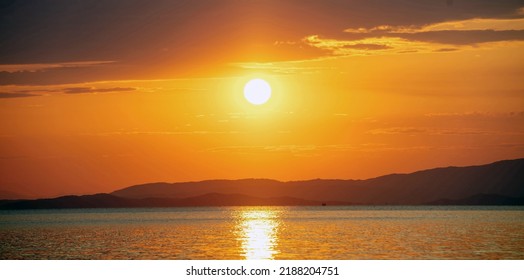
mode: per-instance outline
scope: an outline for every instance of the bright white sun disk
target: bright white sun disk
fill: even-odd
[[[265,80],[259,79],[254,79],[245,84],[244,91],[244,95],[247,101],[255,105],[260,105],[266,103],[270,99],[271,95],[271,88],[269,84]]]

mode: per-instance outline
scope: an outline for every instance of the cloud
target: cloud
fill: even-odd
[[[0,92],[0,98],[16,98],[29,97],[44,96],[52,94],[58,94],[62,93],[67,94],[80,94],[99,93],[122,92],[128,92],[137,90],[137,88],[131,87],[116,87],[106,88],[84,87],[71,87],[67,88],[37,88],[30,90],[19,90],[8,92]]]
[[[374,153],[391,152],[439,150],[481,150],[497,148],[498,149],[524,149],[524,143],[512,142],[511,143],[491,144],[463,145],[410,145],[404,146],[392,145],[381,143],[366,143],[358,145],[346,145],[342,144],[324,145],[284,145],[262,146],[225,146],[208,149],[205,151],[216,152],[246,154],[253,154],[284,153],[288,153],[298,157],[316,157],[321,156],[326,153],[334,153],[338,154],[346,152],[355,152]]]
[[[462,129],[447,129],[435,130],[430,133],[430,134],[437,135],[497,135],[502,133],[495,131],[480,130],[476,129],[464,128]]]
[[[348,28],[333,38],[327,38],[318,34],[306,36],[301,40],[306,44],[327,51],[336,56],[367,55],[386,53],[438,52],[456,51],[470,47],[476,47],[480,44],[505,41],[524,41],[524,18],[508,19],[492,19],[474,18],[465,20],[447,21],[418,26],[412,25],[381,25],[368,28],[362,27]]]
[[[436,49],[436,52],[451,52],[461,50],[458,48],[439,48],[441,49]]]
[[[142,135],[151,136],[158,135],[162,136],[179,135],[213,135],[234,134],[238,134],[242,132],[238,131],[215,131],[197,130],[192,131],[115,131],[111,132],[91,133],[83,133],[79,135],[109,136],[129,136]]]
[[[0,64],[0,85],[50,85],[67,84],[82,83],[98,81],[103,81],[102,77],[116,77],[122,74],[125,67],[115,61],[81,61],[79,62],[48,63],[12,64]]]
[[[385,134],[418,134],[427,132],[427,130],[422,128],[410,127],[391,127],[393,128],[389,128],[375,129],[367,131],[368,134],[378,135]]]
[[[296,157],[321,157],[327,153],[339,155],[349,152],[379,153],[384,152],[407,151],[443,149],[447,149],[447,146],[433,146],[421,145],[397,146],[381,143],[364,143],[357,145],[342,144],[320,145],[276,145],[264,146],[260,145],[244,146],[225,146],[208,149],[206,151],[212,152],[244,154],[266,154],[271,153],[275,154],[286,153]]]
[[[444,30],[442,31],[432,31],[412,33],[391,33],[390,36],[397,36],[404,39],[425,42],[432,44],[443,44],[459,46],[466,46],[464,45],[474,46],[485,43],[509,41],[524,41],[524,30],[506,30],[502,31],[488,30]]]
[[[488,30],[498,31],[515,30],[524,30],[524,18],[508,19],[494,19],[474,18],[472,19],[456,21],[449,21],[431,24],[410,30],[404,31],[414,33],[420,32],[441,31],[446,31],[450,30],[459,31]]]
[[[208,74],[225,73],[224,66],[236,62],[300,61],[336,55],[367,55],[372,54],[459,50],[450,44],[469,44],[521,39],[522,1],[513,0],[494,2],[490,0],[432,1],[428,0],[415,1],[395,0],[355,1],[332,0],[314,1],[295,0],[275,1],[200,0],[160,1],[100,1],[95,5],[89,1],[56,0],[51,2],[40,0],[12,1],[8,8],[0,9],[2,28],[0,35],[0,85],[40,85],[82,83],[104,80],[135,79],[183,77]],[[315,34],[321,40],[348,41],[339,47],[323,48],[321,44],[301,40]],[[285,72],[302,71],[302,69],[276,69]],[[378,41],[381,37],[392,38],[390,43]],[[412,41],[423,41],[427,45],[413,45]],[[92,61],[76,63],[83,60]]]
[[[488,119],[511,118],[524,118],[524,111],[518,111],[516,112],[457,112],[433,113],[429,113],[424,115],[425,117],[434,118],[451,118],[472,119],[485,119],[490,118]]]
[[[234,146],[228,146],[216,147],[208,150],[208,151],[219,152],[228,152],[251,153],[266,153],[270,152],[277,153],[291,153],[295,154],[304,153],[318,153],[319,151],[332,152],[338,152],[358,150],[362,148],[362,147],[367,148],[371,147],[375,148],[383,144],[365,144],[360,146],[356,146],[343,144],[319,145],[311,144],[296,144],[294,145],[256,145]]]
[[[18,92],[8,93],[10,92],[0,92],[0,99],[7,98],[18,98],[29,97],[40,96],[38,95],[28,93]]]
[[[99,93],[118,92],[124,92],[135,91],[136,89],[137,88],[129,87],[123,87],[103,88],[83,87],[73,87],[71,88],[66,88],[62,89],[62,92],[68,94],[78,94],[95,93]]]
[[[303,39],[306,43],[321,49],[328,50],[330,51],[332,55],[339,56],[364,55],[397,52],[395,53],[408,52],[432,51],[432,49],[437,48],[441,49],[447,47],[444,45],[440,45],[436,46],[421,42],[406,40],[408,39],[389,37],[380,37],[368,38],[357,40],[343,40],[322,38],[316,34]],[[375,46],[372,48],[359,48],[354,46]]]
[[[50,63],[25,64],[0,64],[0,72],[14,73],[19,72],[32,72],[43,71],[56,68],[77,68],[88,67],[105,64],[114,63],[114,61],[81,61],[79,62]]]
[[[297,66],[297,63],[315,60],[313,59],[306,59],[308,60],[296,61],[268,62],[267,63],[255,62],[251,62],[231,63],[230,65],[244,69],[255,70],[263,70],[281,74],[313,73],[322,70],[331,69],[327,67],[305,66]]]
[[[348,44],[344,46],[344,48],[360,50],[380,50],[389,49],[390,47],[386,45],[376,44],[370,44],[358,43],[356,44]]]
[[[488,30],[497,31],[520,30],[524,30],[524,18],[510,19],[496,19],[474,18],[472,19],[454,21],[447,21],[418,26],[410,25],[412,26],[402,26],[382,25],[369,28],[360,27],[358,28],[348,28],[343,31],[347,33],[367,34],[408,33],[434,32],[437,31],[479,31]]]
[[[383,128],[370,130],[366,132],[367,134],[378,135],[408,135],[412,136],[417,135],[523,135],[524,132],[512,131],[502,131],[488,130],[473,128],[468,128],[468,127],[448,129],[446,128],[435,128],[413,127],[392,127],[390,128]]]

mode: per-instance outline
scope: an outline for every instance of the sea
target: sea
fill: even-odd
[[[306,259],[316,260],[387,259],[524,259],[524,207],[514,206],[317,206],[313,207],[216,207],[105,209],[73,209],[0,211],[0,259],[151,259],[184,260]]]

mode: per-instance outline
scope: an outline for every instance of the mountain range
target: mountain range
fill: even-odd
[[[321,179],[284,182],[266,179],[212,180],[193,182],[167,183],[152,183],[132,186],[106,194],[75,196],[67,196],[49,199],[25,200],[0,200],[0,209],[79,208],[144,207],[167,207],[261,205],[431,205],[524,205],[524,159],[500,161],[485,165],[462,167],[448,167],[425,170],[407,174],[393,174],[365,180],[331,180]]]

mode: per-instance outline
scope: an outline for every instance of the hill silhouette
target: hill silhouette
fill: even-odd
[[[393,174],[365,180],[317,180],[283,182],[265,179],[217,180],[177,183],[155,183],[133,186],[115,191],[112,195],[128,198],[146,198],[150,197],[181,198],[196,196],[208,193],[241,194],[258,197],[277,197],[281,196],[294,197],[307,200],[326,201],[342,201],[357,204],[425,204],[441,199],[455,200],[468,198],[480,194],[496,195],[508,197],[524,197],[524,158],[514,160],[507,160],[479,166],[439,168],[415,172],[410,174]]]
[[[38,209],[61,208],[112,208],[135,207],[182,207],[205,206],[268,206],[335,205],[524,205],[524,159],[502,161],[480,166],[438,168],[406,174],[393,174],[365,180],[317,180],[283,182],[266,179],[212,180],[196,182],[170,183],[155,183],[132,186],[107,194],[101,194],[77,196],[66,196],[48,199],[26,200],[0,200],[0,209]]]

